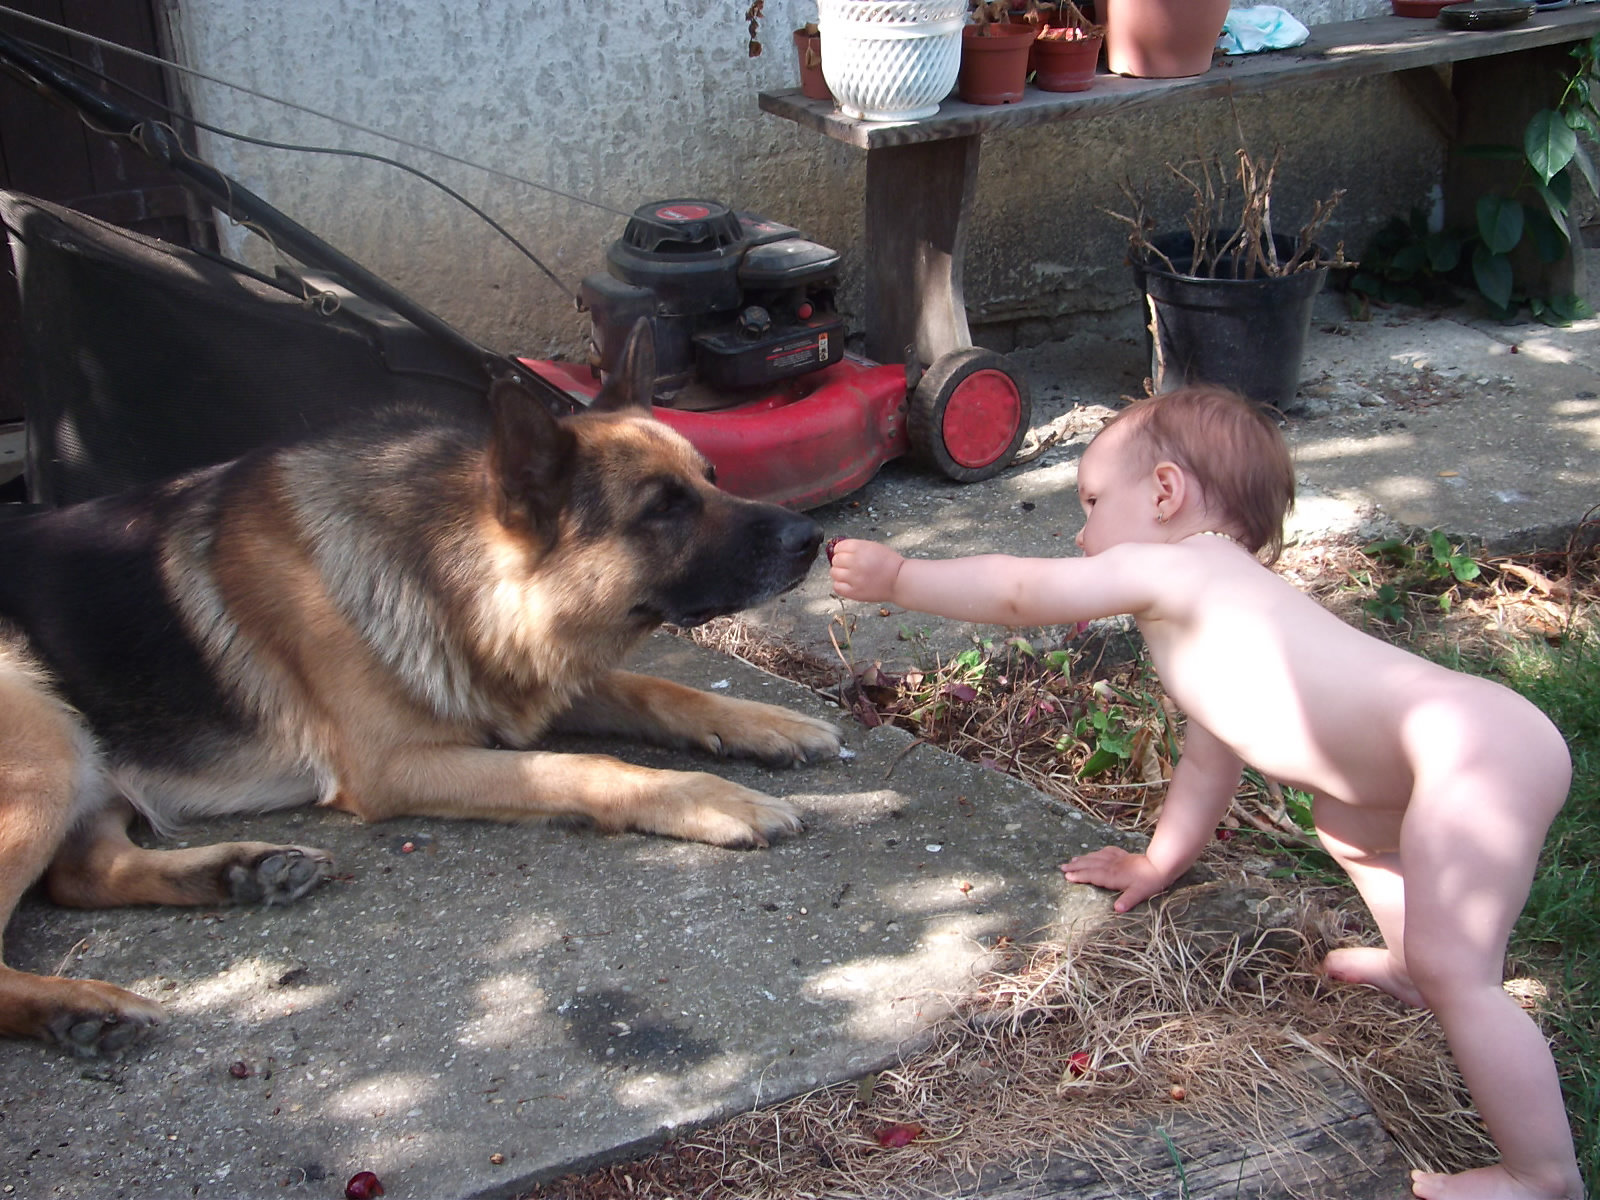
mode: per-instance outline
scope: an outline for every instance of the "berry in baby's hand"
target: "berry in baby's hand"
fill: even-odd
[[[841,536],[835,536],[827,541],[824,548],[827,559],[830,565],[832,565],[836,548],[841,541],[846,540]]]

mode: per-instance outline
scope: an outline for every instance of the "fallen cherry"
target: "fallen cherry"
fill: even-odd
[[[345,1190],[346,1200],[365,1200],[384,1195],[384,1188],[376,1175],[370,1171],[361,1171],[352,1176],[347,1183]]]
[[[1080,1050],[1071,1053],[1068,1057],[1067,1061],[1069,1073],[1075,1077],[1084,1075],[1090,1068],[1092,1060],[1088,1052]]]
[[[922,1125],[915,1123],[895,1123],[877,1132],[876,1139],[879,1145],[884,1148],[898,1148],[909,1144],[920,1136],[923,1131]]]
[[[831,566],[834,560],[835,551],[839,543],[846,539],[841,536],[835,536],[827,541],[824,548],[827,560]]]
[[[243,1060],[233,1062],[229,1068],[229,1074],[236,1079],[242,1079],[250,1077],[253,1073],[248,1065]]]
[[[1169,1095],[1172,1100],[1180,1102],[1186,1100],[1186,1090],[1183,1086],[1174,1084],[1169,1089]]]

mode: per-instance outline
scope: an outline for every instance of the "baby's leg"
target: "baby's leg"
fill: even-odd
[[[1322,971],[1333,979],[1378,987],[1413,1007],[1426,1007],[1407,972],[1403,955],[1405,891],[1399,856],[1402,813],[1391,810],[1357,808],[1319,793],[1314,799],[1313,817],[1322,846],[1348,873],[1378,926],[1385,945],[1378,947],[1356,947],[1331,950],[1321,964]]]
[[[1458,1066],[1502,1158],[1498,1165],[1449,1177],[1415,1172],[1413,1191],[1423,1197],[1581,1197],[1582,1189],[1557,1074],[1547,1042],[1533,1021],[1503,989],[1503,960],[1508,937],[1527,897],[1546,830],[1565,797],[1569,771],[1564,742],[1544,719],[1509,720],[1503,712],[1494,729],[1473,728],[1445,713],[1406,730],[1431,750],[1417,774],[1400,841],[1405,880],[1404,961],[1411,980],[1439,1021]]]

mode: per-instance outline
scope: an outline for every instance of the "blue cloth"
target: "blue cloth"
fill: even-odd
[[[1287,11],[1277,6],[1259,5],[1251,7],[1230,9],[1217,45],[1218,52],[1230,55],[1250,54],[1265,50],[1289,48],[1304,43],[1309,36],[1308,28]]]

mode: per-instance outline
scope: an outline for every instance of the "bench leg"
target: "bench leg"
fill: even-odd
[[[1574,65],[1567,45],[1554,45],[1455,63],[1452,75],[1452,90],[1456,103],[1456,146],[1491,143],[1522,146],[1528,120],[1542,108],[1553,108],[1559,100],[1562,82]],[[1504,195],[1521,172],[1520,163],[1452,156],[1444,174],[1445,218],[1447,227],[1476,228],[1476,199],[1490,190]],[[1576,219],[1569,213],[1566,230],[1577,253],[1570,253],[1554,264],[1543,263],[1527,244],[1511,256],[1518,289],[1536,296],[1573,294],[1589,298],[1580,233]],[[1538,204],[1538,198],[1530,191],[1520,198]]]
[[[977,172],[981,135],[975,135],[868,151],[866,188],[866,354],[882,364],[916,361],[923,369],[943,355],[971,345],[962,289],[962,261]]]

